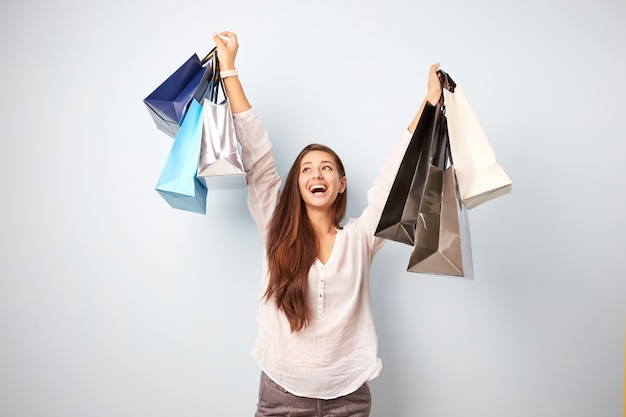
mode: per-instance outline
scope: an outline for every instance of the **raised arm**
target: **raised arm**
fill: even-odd
[[[439,63],[434,64],[430,67],[428,81],[428,89],[427,94],[420,106],[414,118],[408,128],[410,133],[414,133],[416,127],[420,118],[424,108],[427,101],[434,106],[440,101],[442,93],[441,83],[437,74],[437,71],[439,67]]]
[[[369,189],[367,196],[368,201],[368,205],[355,222],[356,226],[361,228],[371,239],[370,243],[374,253],[382,246],[386,239],[375,237],[375,230],[379,221],[385,204],[399,167],[411,138],[416,128],[427,102],[431,104],[436,105],[441,98],[442,91],[441,86],[437,72],[440,64],[435,64],[430,67],[428,78],[428,91],[421,104],[415,116],[407,130],[403,130],[401,137],[384,164],[381,171],[381,175],[375,180],[373,187]]]
[[[246,174],[246,179],[248,186],[248,204],[251,214],[260,230],[264,233],[278,200],[278,196],[280,191],[281,179],[276,171],[275,162],[271,152],[272,146],[267,133],[261,122],[260,118],[247,99],[238,76],[232,76],[223,78],[226,94],[233,116],[237,138],[242,147],[242,158]],[[213,39],[216,45],[221,72],[235,70],[235,60],[239,46],[236,34],[225,30],[219,34],[213,33]]]
[[[236,69],[235,64],[235,60],[239,46],[236,34],[228,31],[225,31],[218,34],[213,32],[213,39],[216,44],[219,62],[220,71],[227,71]],[[250,109],[251,105],[246,96],[238,76],[230,76],[223,79],[224,85],[231,109],[234,114],[243,112]]]

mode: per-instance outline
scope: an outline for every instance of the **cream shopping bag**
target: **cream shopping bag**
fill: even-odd
[[[448,131],[452,157],[462,203],[467,209],[471,209],[481,204],[511,192],[512,188],[512,182],[501,166],[497,163],[495,155],[478,120],[461,88],[452,81],[446,73],[440,71],[444,85],[443,92],[445,110],[448,126]]]

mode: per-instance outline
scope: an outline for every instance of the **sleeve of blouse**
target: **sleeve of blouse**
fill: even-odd
[[[412,135],[407,129],[402,135],[384,164],[381,170],[380,176],[375,180],[373,185],[369,190],[367,194],[368,205],[357,219],[354,220],[354,226],[359,228],[369,239],[369,244],[372,249],[372,253],[376,253],[384,244],[385,240],[374,236],[380,217],[404,154]]]
[[[246,181],[248,188],[248,205],[250,213],[262,234],[263,234],[277,204],[280,191],[281,179],[276,170],[274,158],[271,151],[272,146],[267,133],[261,122],[260,117],[253,108],[241,113],[234,114],[235,128],[237,137],[242,147],[242,160],[246,174]]]

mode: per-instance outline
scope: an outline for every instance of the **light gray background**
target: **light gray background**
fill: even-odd
[[[624,266],[624,184],[626,3],[622,1],[485,1],[412,2],[399,0],[290,2],[286,1],[9,1],[0,5],[2,122],[0,177],[2,181],[0,272],[0,415],[8,417],[252,416],[255,409],[259,371],[249,353],[253,342],[262,253],[259,236],[245,206],[245,190],[210,192],[206,216],[172,210],[153,189],[172,142],[155,127],[141,100],[193,53],[204,54],[212,47],[211,32],[229,29],[238,33],[241,45],[238,65],[246,90],[270,132],[281,173],[285,172],[301,146],[313,141],[328,143],[342,155],[348,172],[351,217],[365,206],[365,194],[396,139],[409,122],[425,93],[428,66],[437,61],[463,86],[500,162],[515,183],[513,193],[470,211],[475,272],[474,281],[404,272],[411,247],[391,242],[383,248],[373,266],[372,298],[383,363],[383,374],[372,382],[374,416],[518,416],[617,417],[623,410],[626,285]]]

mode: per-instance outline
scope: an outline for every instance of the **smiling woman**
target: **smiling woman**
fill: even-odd
[[[373,235],[403,154],[427,100],[435,104],[441,97],[441,87],[436,72],[438,65],[430,67],[427,97],[387,161],[380,177],[368,193],[368,205],[359,217],[341,225],[347,206],[347,183],[345,170],[340,158],[331,148],[318,144],[307,145],[299,154],[292,165],[281,189],[281,179],[277,173],[268,135],[247,98],[234,68],[238,44],[236,34],[229,32],[214,35],[221,69],[231,75],[223,80],[231,106],[238,138],[242,146],[242,157],[247,176],[249,209],[265,241],[266,255],[262,278],[263,295],[260,301],[257,323],[259,332],[252,353],[262,369],[257,416],[291,415],[291,411],[298,410],[298,415],[319,415],[316,410],[326,410],[324,415],[343,416],[369,416],[371,400],[368,382],[379,375],[381,369],[369,291],[369,273],[374,256],[385,241]]]
[[[343,194],[340,201],[337,201],[337,205],[343,208],[342,218],[345,212],[346,198],[344,193],[346,189],[346,182],[345,171],[342,163],[336,153],[329,148],[322,145],[313,144],[306,147],[298,158],[300,161],[300,174],[298,180],[300,193],[305,204],[309,218],[321,208],[332,208],[339,195]],[[328,230],[331,231],[338,226],[338,221],[332,229]],[[325,233],[325,230],[319,230],[320,233]]]
[[[286,178],[284,188],[268,228],[267,247],[270,277],[265,296],[267,300],[274,299],[278,308],[283,311],[290,323],[291,331],[299,331],[306,326],[311,317],[308,304],[305,302],[308,283],[309,270],[316,259],[326,263],[332,251],[336,235],[346,211],[347,201],[345,170],[343,164],[337,154],[326,145],[312,144],[303,149],[294,162]]]

